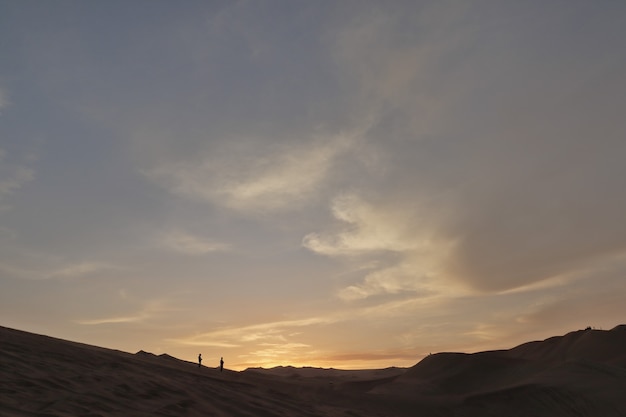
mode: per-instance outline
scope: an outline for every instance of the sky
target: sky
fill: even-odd
[[[619,1],[235,1],[60,1],[0,0],[0,325],[129,352],[143,350],[194,361],[201,352],[206,366],[216,366],[223,355],[227,369],[283,365],[352,369],[412,366],[430,352],[471,352],[505,348],[591,326],[608,329],[626,321],[626,24],[626,3]]]

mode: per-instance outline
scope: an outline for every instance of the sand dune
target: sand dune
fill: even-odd
[[[422,403],[440,404],[445,408],[452,404],[458,415],[552,416],[556,415],[579,416],[626,416],[626,326],[618,326],[610,331],[582,330],[551,338],[544,341],[530,342],[509,350],[491,351],[472,354],[454,353],[441,353],[429,356],[390,383],[374,388],[372,392],[392,398],[409,399]]]
[[[81,344],[0,327],[0,416],[92,416],[395,416],[626,416],[626,326],[619,326],[609,331],[589,330],[579,331],[537,342],[527,343],[512,349],[471,354],[443,353],[428,356],[410,369],[391,368],[380,370],[347,371],[332,369],[281,367],[269,369],[255,368],[240,372],[204,367],[166,355],[155,355],[143,351],[133,354]]]

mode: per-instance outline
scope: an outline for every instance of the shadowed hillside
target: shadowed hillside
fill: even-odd
[[[377,416],[391,407],[377,398],[356,401],[355,397],[363,394],[352,390],[343,390],[334,382],[345,378],[351,371],[340,372],[340,377],[307,378],[296,383],[290,378],[259,372],[236,372],[204,367],[166,355],[156,355],[143,351],[133,354],[77,343],[0,327],[0,416],[36,416],[40,417],[67,416],[265,416],[344,416],[348,415]],[[396,415],[406,415],[400,409]]]
[[[453,353],[441,353],[428,356],[390,383],[374,388],[372,392],[392,398],[411,399],[420,403],[456,404],[459,415],[498,415],[504,413],[509,416],[538,415],[585,415],[621,416],[626,415],[626,402],[623,398],[626,391],[626,326],[621,325],[609,331],[591,330],[577,331],[542,341],[530,342],[509,350],[488,351],[473,354]]]
[[[626,326],[619,326],[609,331],[589,330],[579,331],[541,341],[527,343],[512,349],[469,354],[445,353],[430,355],[408,370],[393,368],[378,370],[347,371],[332,369],[281,367],[269,369],[256,368],[238,372],[204,367],[163,354],[158,356],[143,351],[133,354],[81,344],[0,327],[0,416],[59,416],[363,416],[452,416],[456,417],[515,416],[625,416],[626,410]]]

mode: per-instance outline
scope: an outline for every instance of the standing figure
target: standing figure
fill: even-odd
[[[200,353],[198,356],[198,367],[200,368],[201,366],[202,358]]]
[[[220,360],[220,372],[224,371],[223,370],[224,361],[223,360],[223,356]]]

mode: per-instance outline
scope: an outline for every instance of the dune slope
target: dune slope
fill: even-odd
[[[421,403],[440,404],[444,407],[453,404],[454,415],[480,416],[485,415],[532,416],[626,416],[626,326],[619,326],[609,331],[582,330],[540,341],[526,343],[510,350],[489,351],[471,354],[455,353],[441,353],[428,356],[390,383],[376,387],[371,392],[391,398],[409,399]]]
[[[382,370],[344,371],[332,369],[282,367],[267,370],[259,368],[238,372],[202,367],[164,354],[159,356],[143,351],[133,354],[82,344],[0,327],[0,416],[78,417],[134,416],[388,416],[480,417],[489,416],[625,416],[626,409],[626,326],[619,326],[609,331],[585,330],[536,342],[530,342],[511,349],[470,354],[442,353],[428,356],[408,370],[393,368]]]
[[[349,415],[376,416],[384,405],[375,398],[375,403],[354,400],[358,392],[343,392],[333,381],[338,381],[346,376],[314,378],[298,381],[280,376],[254,372],[236,372],[203,367],[165,355],[155,355],[143,351],[131,354],[0,327],[0,416],[36,416],[40,417],[65,416],[278,416],[344,416]]]

